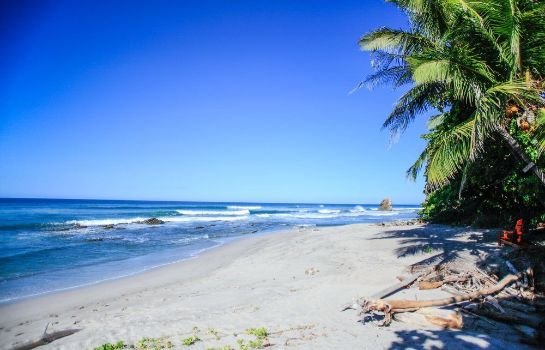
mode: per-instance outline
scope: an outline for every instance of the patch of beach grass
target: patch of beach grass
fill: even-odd
[[[165,337],[159,338],[149,338],[145,337],[147,338],[143,338],[136,343],[135,349],[140,350],[162,350],[173,349],[174,347],[173,343],[166,338]]]
[[[188,346],[190,346],[202,340],[198,337],[199,336],[193,335],[183,339],[182,340],[183,345]]]
[[[126,349],[128,348],[124,343],[123,341],[119,341],[115,343],[106,343],[94,348],[94,350],[117,350]]]

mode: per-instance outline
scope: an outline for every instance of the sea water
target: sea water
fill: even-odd
[[[420,207],[413,205],[395,206],[393,211],[384,212],[377,210],[378,205],[360,204],[289,204],[146,201],[89,200],[22,199],[0,199],[0,302],[8,302],[40,294],[67,289],[134,274],[151,268],[194,257],[203,251],[245,235],[269,233],[294,227],[324,226],[404,220],[415,218]],[[154,217],[165,222],[159,225],[146,225],[143,221]]]

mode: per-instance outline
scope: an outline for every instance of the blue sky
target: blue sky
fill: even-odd
[[[425,145],[419,137],[426,129],[422,117],[396,142],[391,144],[388,132],[380,127],[400,92],[387,87],[348,93],[371,70],[369,54],[359,51],[357,41],[363,33],[382,26],[403,27],[407,21],[396,8],[381,1],[286,1],[282,0],[222,1],[28,1],[8,0],[2,2],[0,76],[0,197],[25,197],[297,202],[374,203],[388,195],[397,203],[419,203],[423,198],[423,181],[411,182],[404,175]]]

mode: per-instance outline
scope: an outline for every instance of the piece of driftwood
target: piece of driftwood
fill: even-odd
[[[448,285],[442,285],[440,289],[448,293],[456,296],[458,295],[462,295],[464,294],[453,287]]]
[[[80,331],[82,329],[68,329],[54,332],[50,333],[47,333],[47,329],[50,324],[47,324],[43,333],[41,337],[37,340],[33,341],[17,346],[11,349],[14,350],[29,350],[51,343],[56,340],[69,336]]]
[[[383,312],[385,316],[383,325],[388,325],[391,323],[392,315],[396,313],[405,312],[409,309],[418,309],[437,306],[445,306],[471,300],[490,295],[496,294],[510,284],[517,281],[522,277],[520,273],[516,275],[510,274],[505,277],[496,284],[490,287],[477,291],[457,296],[454,296],[446,298],[429,300],[396,300],[370,299],[361,298],[357,303],[361,309],[361,314],[376,311]]]
[[[376,299],[381,299],[391,295],[397,292],[402,289],[407,288],[407,286],[411,284],[423,275],[425,273],[420,273],[416,274],[413,274],[409,276],[404,278],[403,280],[396,284],[392,286],[382,290],[372,295],[371,298]],[[347,304],[341,308],[341,311],[345,311],[349,309],[358,309],[359,307],[357,302],[353,303]]]
[[[463,318],[459,312],[449,310],[435,309],[423,309],[410,313],[399,313],[394,316],[395,320],[413,325],[425,327],[432,325],[442,329],[461,329],[463,326]]]
[[[442,281],[421,281],[418,286],[420,290],[424,290],[435,289],[440,287],[445,283]]]
[[[424,274],[420,273],[417,273],[419,274],[413,274],[407,277],[402,281],[392,286],[382,290],[372,295],[371,298],[381,299],[391,295],[405,288],[409,285],[411,284]]]
[[[505,313],[505,311],[501,305],[499,303],[497,299],[491,296],[487,296],[485,299],[485,303],[486,302],[494,308],[498,310],[499,312],[504,313]]]
[[[429,281],[431,280],[421,281],[419,284],[419,289],[422,290],[434,289],[439,288],[445,284],[445,283],[462,282],[467,280],[469,276],[449,276],[439,281]]]

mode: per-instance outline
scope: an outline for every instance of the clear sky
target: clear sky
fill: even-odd
[[[395,203],[420,203],[424,181],[411,182],[404,175],[425,145],[419,137],[426,129],[421,118],[394,144],[381,125],[401,91],[389,87],[348,93],[371,71],[369,54],[359,51],[357,40],[366,32],[382,26],[403,27],[407,21],[396,8],[381,1],[280,0],[216,1],[166,1],[2,0],[0,14],[0,197],[21,197],[292,202],[374,203],[389,195]]]

